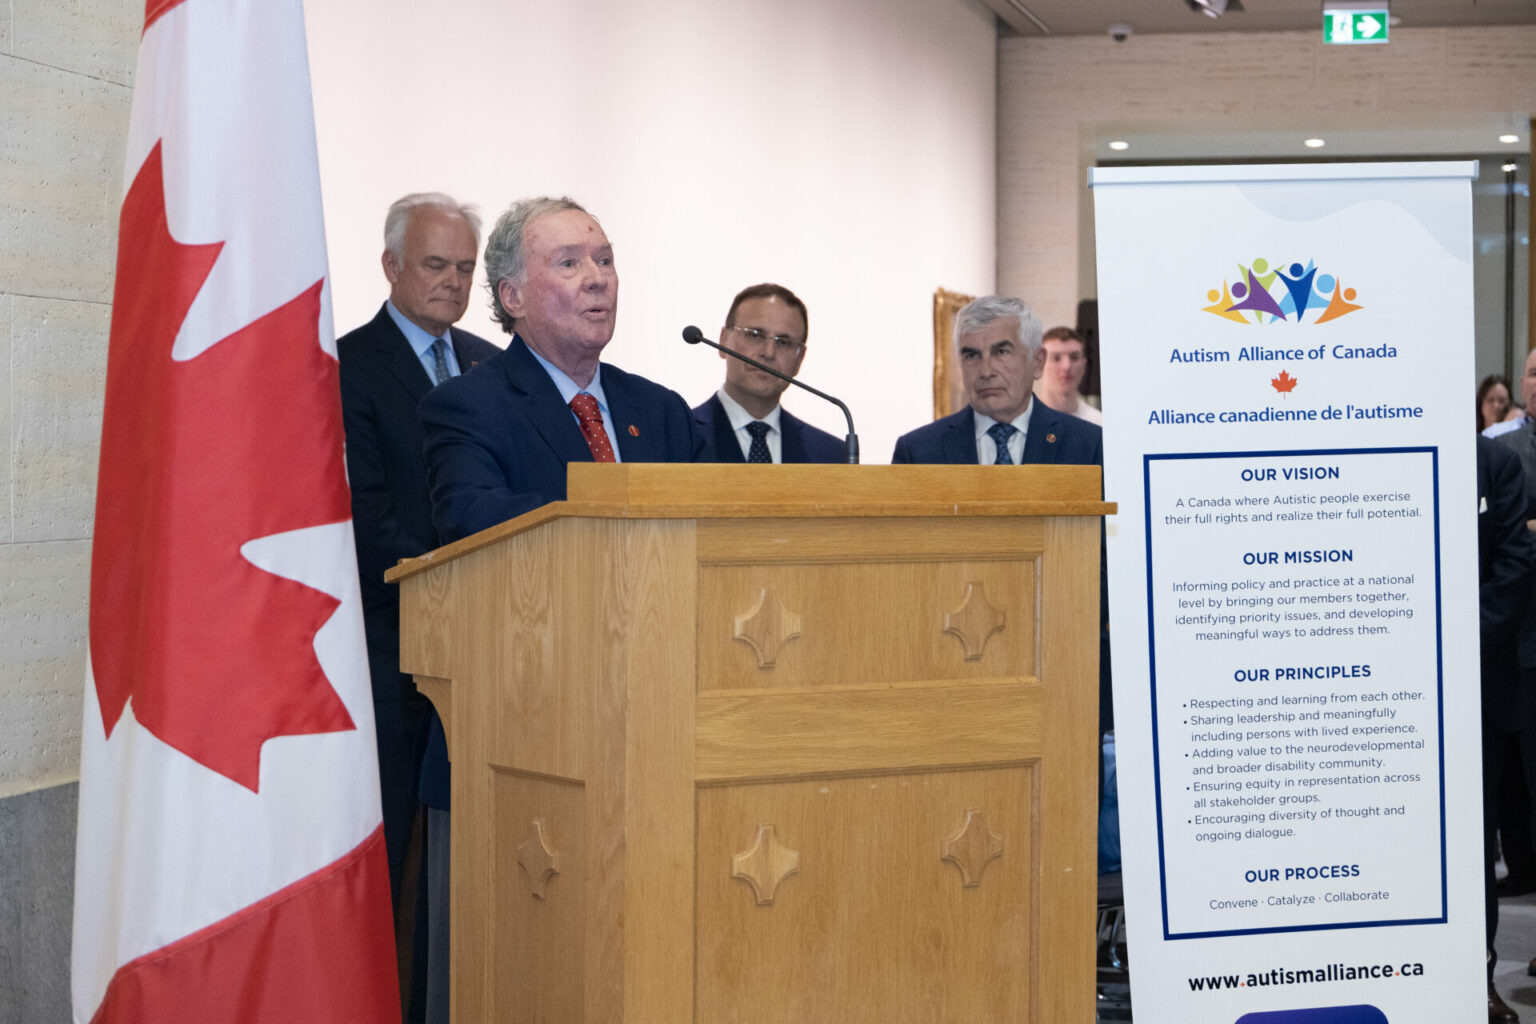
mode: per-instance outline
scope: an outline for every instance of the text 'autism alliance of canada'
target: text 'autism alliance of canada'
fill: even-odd
[[[1391,406],[1384,404],[1361,408],[1347,403],[1344,407],[1328,406],[1322,409],[1298,409],[1269,406],[1257,409],[1228,410],[1219,412],[1164,409],[1150,411],[1147,425],[1223,424],[1398,419],[1416,419],[1424,417],[1424,409],[1418,406]]]
[[[1399,353],[1394,346],[1384,344],[1372,346],[1352,346],[1337,344],[1330,347],[1322,346],[1313,349],[1269,348],[1261,346],[1240,347],[1234,360],[1239,362],[1249,361],[1262,362],[1316,360],[1330,354],[1335,359],[1362,359],[1395,358]],[[1234,361],[1232,353],[1225,350],[1196,348],[1183,350],[1171,349],[1169,363],[1209,363]]]

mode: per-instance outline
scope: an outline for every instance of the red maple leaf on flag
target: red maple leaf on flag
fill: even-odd
[[[1286,370],[1282,369],[1277,377],[1271,380],[1271,384],[1277,392],[1286,393],[1292,391],[1296,386],[1299,380],[1289,376]]]
[[[132,697],[136,721],[169,746],[255,792],[260,784],[260,748],[268,738],[349,730],[355,725],[318,662],[312,639],[340,603],[328,594],[254,567],[239,551],[248,540],[349,519],[336,360],[321,349],[317,332],[322,281],[187,361],[173,361],[172,346],[188,310],[218,258],[223,244],[183,245],[171,237],[165,208],[161,148],[158,142],[134,179],[122,207],[92,561],[90,643],[93,675],[108,737]]]

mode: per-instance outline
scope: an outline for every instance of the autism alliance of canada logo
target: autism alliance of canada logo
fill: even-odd
[[[1202,310],[1243,325],[1282,322],[1322,324],[1363,308],[1356,300],[1356,289],[1346,286],[1332,274],[1320,272],[1313,262],[1293,262],[1273,268],[1266,259],[1256,257],[1249,266],[1238,265],[1239,275],[1236,281],[1223,280],[1220,290],[1213,288],[1207,292],[1207,304]]]

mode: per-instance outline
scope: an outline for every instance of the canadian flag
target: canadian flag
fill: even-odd
[[[94,541],[77,849],[72,986],[76,1022],[396,1022],[400,1021],[371,704],[351,524],[301,0],[148,0],[131,118],[109,354]]]

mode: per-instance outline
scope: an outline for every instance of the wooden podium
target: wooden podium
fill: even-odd
[[[403,664],[442,712],[453,769],[452,1017],[459,1024],[727,1024],[1086,1022],[1093,1020],[1098,630],[1101,484],[1097,467],[570,466],[569,498],[400,565]]]

